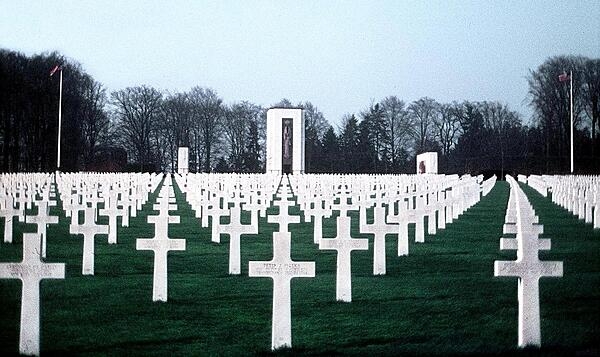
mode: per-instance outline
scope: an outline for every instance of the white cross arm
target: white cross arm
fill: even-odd
[[[541,271],[542,273],[542,277],[562,277],[563,275],[563,262],[561,261],[542,261]]]
[[[517,250],[518,248],[518,243],[517,239],[513,238],[501,238],[500,241],[500,249],[503,250]]]
[[[23,280],[32,277],[36,277],[39,279],[65,279],[65,263],[43,263],[32,265],[26,265],[22,263],[0,263],[0,278],[19,279]]]
[[[535,224],[530,224],[526,226],[522,227],[522,231],[527,233],[536,234],[542,234],[543,232],[543,225],[541,225],[534,223]],[[505,223],[503,226],[503,234],[517,234],[518,232],[518,225],[514,223]]]
[[[338,249],[349,248],[353,250],[368,250],[368,239],[348,239],[350,240],[336,239],[325,238],[320,241],[319,245],[319,249],[333,249],[337,250]]]
[[[296,277],[315,277],[315,262],[295,262],[291,261],[288,263],[263,262],[257,261],[249,261],[249,277],[267,277],[275,279],[278,276],[291,278]]]
[[[518,240],[514,238],[501,238],[500,241],[500,249],[503,250],[517,250],[518,248]],[[552,240],[543,238],[544,239],[538,239],[538,250],[550,250],[551,248],[551,241]]]
[[[499,277],[517,277],[521,278],[527,276],[533,276],[538,278],[543,277],[563,277],[563,267],[562,262],[556,261],[538,261],[528,264],[517,261],[494,261],[494,276]]]
[[[161,223],[168,218],[168,223],[172,223],[176,224],[180,223],[180,216],[179,216],[178,216],[156,215],[158,216],[147,216],[147,222],[149,223],[156,224]]]
[[[182,251],[186,250],[186,239],[161,239],[153,238],[151,239],[136,239],[136,250],[157,250],[161,249],[170,250],[175,250]]]

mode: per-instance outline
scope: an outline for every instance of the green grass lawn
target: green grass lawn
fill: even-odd
[[[169,226],[170,238],[186,238],[187,250],[169,253],[169,300],[165,303],[152,303],[153,251],[135,251],[135,238],[153,236],[153,226],[146,223],[146,215],[154,213],[148,203],[127,228],[119,228],[119,245],[108,245],[106,236],[96,237],[95,277],[81,276],[81,266],[83,238],[68,235],[68,220],[61,214],[61,224],[49,227],[48,262],[66,262],[66,280],[46,280],[41,283],[42,316],[41,321],[41,354],[114,355],[270,355],[272,286],[270,278],[248,278],[248,261],[272,259],[272,233],[276,226],[260,220],[260,235],[242,237],[242,276],[228,276],[228,237],[223,235],[221,244],[210,243],[210,228],[202,228],[177,188],[181,224]],[[396,236],[390,235],[387,240],[387,276],[372,276],[373,244],[371,237],[369,251],[355,251],[352,255],[353,288],[352,303],[335,302],[336,251],[321,251],[312,243],[312,223],[292,224],[292,260],[316,261],[316,277],[292,279],[292,349],[278,353],[313,355],[421,355],[517,353],[517,279],[493,277],[493,260],[515,260],[515,251],[499,251],[499,245],[509,189],[503,180],[489,194],[452,224],[420,244],[410,243],[409,257],[397,257]],[[544,225],[545,237],[552,238],[552,251],[539,253],[542,260],[563,260],[565,277],[541,279],[542,351],[551,355],[581,351],[599,353],[600,317],[600,231],[595,231],[529,188],[524,188]],[[0,283],[0,355],[18,353],[21,281],[2,279]],[[34,230],[34,225],[15,224],[15,244],[0,243],[0,262],[18,261],[21,257],[21,232]],[[324,237],[335,236],[335,221],[333,217],[324,221]],[[352,211],[354,237],[358,237],[358,214]]]

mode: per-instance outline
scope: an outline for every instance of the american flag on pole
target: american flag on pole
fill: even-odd
[[[563,73],[558,76],[559,81],[562,82],[568,81],[570,80],[570,76],[566,73]]]
[[[62,69],[60,65],[56,65],[50,72],[50,76],[52,76],[58,71]]]

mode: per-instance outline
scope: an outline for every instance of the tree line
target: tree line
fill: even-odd
[[[9,50],[0,50],[0,163],[3,172],[28,171],[53,171],[56,167],[58,96],[58,77],[49,75],[49,70],[59,63],[63,69],[62,171],[96,170],[176,171],[178,146],[188,146],[190,151],[190,172],[263,172],[265,163],[266,108],[246,101],[226,104],[215,90],[198,86],[184,92],[170,92],[143,85],[109,92],[75,61],[66,58],[57,52],[28,56]],[[560,74],[573,71],[576,167],[580,173],[600,171],[598,156],[600,120],[600,60],[576,56],[559,56],[548,59],[528,75],[529,90],[527,99],[534,113],[529,123],[524,123],[522,116],[507,105],[497,101],[469,101],[441,103],[427,96],[409,103],[394,95],[371,103],[359,112],[345,115],[337,127],[333,127],[316,105],[308,101],[296,103],[284,98],[272,106],[280,107],[303,107],[305,117],[306,171],[318,173],[415,173],[415,155],[432,150],[439,153],[439,167],[442,172],[471,173],[498,171],[529,173],[565,173],[569,167],[569,84],[558,80]]]

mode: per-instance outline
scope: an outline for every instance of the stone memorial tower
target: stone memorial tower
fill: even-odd
[[[417,167],[416,168],[416,174],[438,174],[438,156],[437,152],[428,152],[417,155],[416,160]]]
[[[271,108],[267,112],[266,164],[266,172],[282,174],[304,173],[305,165],[305,131],[303,110],[300,108]]]
[[[178,150],[178,164],[177,173],[182,174],[187,174],[189,171],[189,151],[188,147],[179,147]]]

